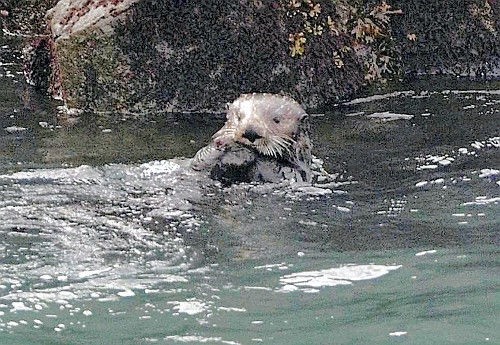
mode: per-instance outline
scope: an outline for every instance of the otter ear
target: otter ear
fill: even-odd
[[[304,113],[299,116],[299,120],[301,123],[305,122],[308,118],[309,117],[307,113]]]

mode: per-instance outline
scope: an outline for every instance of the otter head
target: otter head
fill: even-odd
[[[232,142],[241,144],[254,149],[263,155],[293,161],[297,158],[297,154],[304,149],[310,151],[310,142],[307,135],[307,114],[301,106],[291,98],[279,95],[267,94],[247,94],[241,96],[228,106],[227,121],[221,130],[214,134],[213,139],[216,147],[224,147]]]

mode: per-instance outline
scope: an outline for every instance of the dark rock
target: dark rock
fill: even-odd
[[[311,39],[310,53],[299,57],[291,57],[289,36],[293,29],[293,20],[287,17],[287,3],[278,1],[186,1],[118,0],[111,1],[91,0],[68,1],[60,0],[48,14],[52,49],[53,91],[65,100],[68,106],[98,111],[143,113],[149,111],[221,111],[226,103],[242,93],[255,92],[287,93],[308,107],[315,107],[354,91],[363,83],[362,68],[352,52],[346,52],[346,66],[337,69],[331,58],[331,52],[344,44],[336,36],[328,34],[319,39]]]
[[[288,94],[307,108],[316,108],[329,105],[358,91],[363,84],[403,72],[410,76],[425,73],[445,73],[482,76],[489,75],[500,67],[499,20],[498,0],[455,0],[447,2],[410,1],[393,1],[390,7],[385,1],[314,1],[321,9],[317,17],[311,14],[313,2],[295,1],[301,11],[295,11],[291,1],[281,0],[198,1],[190,0],[59,0],[18,0],[2,0],[0,19],[3,28],[21,33],[45,34],[45,38],[35,37],[35,53],[26,55],[38,57],[37,63],[27,63],[30,69],[43,69],[26,73],[35,76],[47,76],[48,80],[34,78],[38,86],[63,99],[67,106],[99,112],[137,113],[171,111],[221,111],[227,103],[243,93],[260,92]],[[45,9],[56,4],[48,13],[48,26],[39,25]],[[298,53],[294,50],[300,39],[305,40]],[[47,56],[51,55],[49,66],[40,66]],[[45,54],[37,48],[47,49]]]
[[[401,53],[402,68],[409,78],[419,74],[445,74],[481,78],[490,76],[498,78],[500,74],[500,41],[499,37],[500,23],[500,7],[497,0],[484,1],[480,0],[454,0],[437,2],[421,0],[414,1],[394,0],[391,5],[402,10],[402,15],[394,17],[392,21],[392,36]]]

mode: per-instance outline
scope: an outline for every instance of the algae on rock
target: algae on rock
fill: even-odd
[[[64,99],[70,107],[84,108],[95,111],[124,110],[133,106],[129,100],[133,93],[131,75],[126,57],[117,46],[112,36],[101,36],[84,31],[74,36],[56,42],[57,59],[56,61]]]

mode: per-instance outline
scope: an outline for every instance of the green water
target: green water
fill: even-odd
[[[334,254],[308,254],[302,257],[287,257],[286,261],[270,260],[249,260],[207,268],[201,271],[183,272],[183,282],[169,282],[158,277],[154,292],[136,288],[133,296],[100,300],[96,298],[80,298],[64,303],[52,303],[40,310],[9,312],[2,316],[3,322],[16,322],[20,325],[5,327],[2,332],[2,344],[147,344],[151,343],[282,344],[386,344],[397,343],[420,344],[466,344],[495,343],[498,338],[498,275],[493,274],[498,261],[497,248],[483,247],[476,251],[461,249],[443,249],[431,254],[416,256],[415,250]],[[280,278],[289,273],[328,268],[350,263],[370,263],[402,266],[378,279],[363,281],[352,281],[348,284],[321,288],[316,292],[293,291],[281,292]],[[258,268],[275,262],[278,266]]]
[[[398,92],[378,90],[377,97],[357,99],[312,116],[314,151],[330,172],[338,174],[337,184],[304,192],[277,185],[218,187],[189,169],[189,159],[222,124],[223,118],[210,121],[209,115],[155,114],[139,119],[83,114],[77,121],[58,114],[57,104],[35,94],[22,82],[19,63],[5,59],[12,47],[6,46],[0,54],[4,63],[0,70],[0,345],[51,344],[495,344],[499,342],[499,158],[500,95],[498,82],[470,83],[421,82],[397,87]]]

